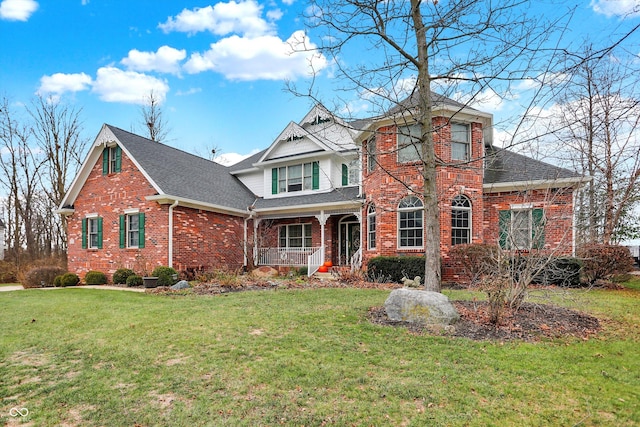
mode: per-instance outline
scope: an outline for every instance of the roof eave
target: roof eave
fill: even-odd
[[[572,177],[570,178],[563,178],[543,180],[516,181],[500,183],[488,183],[483,184],[483,191],[486,193],[496,193],[518,191],[557,188],[580,187],[591,180],[589,177]]]
[[[248,217],[249,215],[248,211],[210,203],[195,200],[181,197],[164,194],[156,194],[158,195],[147,196],[145,200],[154,201],[160,204],[172,204],[178,201],[178,206],[187,207],[237,216]]]
[[[283,213],[295,212],[314,211],[328,209],[336,209],[359,208],[362,206],[362,200],[355,200],[340,202],[329,202],[314,204],[304,204],[292,206],[285,206],[269,208],[254,208],[253,211],[258,214]]]

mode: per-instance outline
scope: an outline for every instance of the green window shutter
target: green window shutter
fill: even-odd
[[[276,168],[272,168],[272,194],[277,194],[278,192],[278,169]]]
[[[125,248],[126,246],[126,216],[124,215],[120,215],[119,218],[119,247],[121,248]]]
[[[348,184],[348,167],[346,164],[342,164],[342,186],[347,186]]]
[[[120,146],[117,146],[116,149],[116,164],[115,169],[117,169],[113,172],[120,172],[121,170],[122,155],[122,151]]]
[[[103,149],[102,160],[102,173],[103,175],[107,175],[109,171],[109,151],[108,147]]]
[[[312,165],[312,189],[315,190],[319,189],[319,162],[315,161]]]
[[[532,210],[532,248],[537,249],[543,249],[545,242],[545,231],[544,216],[544,212],[542,208],[537,208]]]
[[[84,218],[81,223],[82,233],[82,249],[87,249],[87,220],[88,219]]]
[[[98,234],[98,249],[102,249],[103,247],[103,219],[104,218],[101,217],[97,218]]]
[[[144,248],[145,246],[145,214],[143,213],[139,213],[139,248]]]
[[[500,210],[499,213],[499,244],[502,249],[509,249],[509,240],[508,242],[509,236],[511,215],[511,211],[507,210]]]

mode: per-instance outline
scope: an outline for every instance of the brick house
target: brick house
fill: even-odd
[[[311,275],[325,262],[356,267],[377,255],[424,255],[421,166],[413,139],[418,128],[400,108],[382,117],[345,124],[318,104],[298,122],[290,122],[269,147],[230,168],[104,124],[58,211],[67,218],[69,270],[82,274],[94,269],[110,274],[123,266],[144,274],[158,265],[169,265],[179,270],[223,268],[237,269],[253,265],[268,265],[280,267],[307,266]],[[435,94],[433,121],[439,166],[437,180],[439,198],[443,273],[444,280],[455,280],[455,273],[447,263],[450,246],[463,243],[498,242],[503,246],[525,250],[538,247],[572,253],[573,195],[583,180],[572,172],[491,146],[492,116]]]

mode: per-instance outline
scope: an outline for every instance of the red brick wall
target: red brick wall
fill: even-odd
[[[499,228],[498,223],[499,210],[510,210],[512,205],[525,204],[532,204],[532,208],[544,208],[545,221],[545,249],[560,254],[571,254],[573,249],[573,202],[572,189],[522,191],[520,192],[486,193],[485,198],[484,223],[486,243],[498,243]]]
[[[101,157],[95,165],[74,204],[75,213],[67,218],[69,234],[68,255],[68,268],[82,277],[90,270],[100,270],[110,277],[117,268],[130,268],[141,274],[151,272],[155,266],[168,265],[168,205],[160,205],[155,202],[146,201],[145,197],[156,194],[155,190],[129,158],[123,152],[121,172],[103,176]],[[243,236],[243,218],[180,207],[174,208],[174,266],[178,269],[186,267],[221,267],[240,268],[243,262],[242,240]],[[137,209],[145,214],[145,248],[121,249],[119,245],[119,217],[128,209]],[[103,249],[82,249],[82,218],[94,213],[103,218]]]
[[[397,143],[395,126],[378,129],[376,139],[377,165],[372,172],[368,172],[366,149],[363,161],[363,188],[367,201],[375,203],[377,227],[377,242],[375,250],[368,250],[367,233],[363,233],[363,255],[365,261],[375,256],[414,255],[424,255],[424,250],[403,249],[398,247],[397,230],[397,207],[401,199],[409,195],[415,195],[422,199],[422,165],[418,163],[397,163]],[[448,252],[451,242],[451,202],[454,197],[460,194],[467,196],[472,204],[472,242],[483,242],[483,211],[482,182],[483,172],[481,160],[465,164],[451,162],[450,128],[445,118],[436,117],[433,126],[439,130],[434,135],[436,154],[446,164],[438,167],[437,176],[437,187],[440,210],[440,230],[441,248],[444,255]],[[482,158],[484,151],[481,123],[472,123],[471,155],[475,159]],[[366,217],[367,205],[363,209],[363,228],[367,231],[367,222]]]

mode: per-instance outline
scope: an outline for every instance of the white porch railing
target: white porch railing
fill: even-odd
[[[308,277],[310,277],[318,271],[319,267],[323,265],[324,261],[324,248],[320,247],[312,254],[308,258],[308,265],[307,263],[308,268],[307,273]]]
[[[350,260],[351,272],[354,272],[361,269],[362,263],[362,248],[359,248],[353,255]]]
[[[303,266],[308,265],[308,258],[322,248],[258,248],[258,254],[257,265],[286,266]]]

